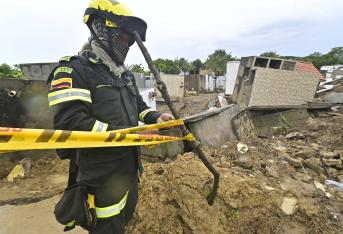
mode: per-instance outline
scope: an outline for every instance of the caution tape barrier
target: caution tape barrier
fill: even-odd
[[[154,145],[168,142],[185,140],[190,141],[194,140],[194,138],[191,134],[184,137],[165,136],[154,134],[136,134],[139,132],[183,125],[184,123],[182,119],[157,124],[147,125],[124,129],[106,132],[69,131],[63,130],[35,129],[13,128],[8,128],[0,127],[0,153],[4,153],[9,152],[25,150],[52,149],[75,148],[111,147],[126,146],[135,146]]]

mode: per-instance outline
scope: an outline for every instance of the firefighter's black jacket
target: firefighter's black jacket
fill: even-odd
[[[122,73],[121,77],[115,77],[105,65],[101,63],[101,60],[96,60],[89,56],[74,56],[62,58],[59,64],[48,78],[49,98],[49,105],[53,112],[54,116],[54,128],[64,130],[93,131],[107,131],[137,126],[139,118],[142,122],[149,123],[155,123],[160,114],[150,109],[143,100],[139,93],[132,73],[128,71]],[[94,148],[78,149],[76,157],[79,170],[78,180],[90,185],[95,183],[102,178],[114,173],[122,173],[126,174],[136,173],[141,164],[139,159],[137,147],[113,147],[109,148]],[[61,151],[65,153],[69,151]]]

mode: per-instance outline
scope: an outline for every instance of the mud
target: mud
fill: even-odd
[[[288,133],[264,139],[258,138],[243,142],[248,145],[249,151],[243,154],[239,153],[236,148],[237,142],[230,142],[219,148],[204,147],[204,151],[221,174],[218,195],[213,206],[209,206],[206,201],[212,181],[211,175],[200,161],[191,152],[180,156],[174,161],[167,164],[159,163],[153,164],[149,163],[145,164],[146,172],[142,178],[139,204],[134,219],[128,229],[128,233],[343,233],[343,193],[337,189],[322,185],[325,179],[337,179],[343,172],[342,168],[332,168],[336,175],[326,175],[321,164],[315,165],[320,169],[319,173],[302,164],[304,159],[309,158],[318,159],[320,152],[337,152],[342,161],[342,143],[343,117],[335,117],[328,119],[310,119],[302,129],[292,130],[300,133],[305,137],[289,139],[285,137]],[[239,163],[241,158],[245,158],[245,164]],[[315,185],[324,186],[325,192]]]
[[[15,179],[13,183],[8,182],[6,178],[2,178],[0,181],[0,205],[10,204],[15,205],[25,204],[35,202],[37,202],[63,192],[67,184],[68,176],[68,161],[64,160],[60,160],[55,157],[41,159],[32,161],[32,166],[28,175],[24,178],[19,178]]]
[[[178,100],[178,101],[173,102],[173,104],[176,110],[181,117],[184,117],[193,115],[202,112],[206,110],[210,107],[216,105],[216,98],[218,94],[214,93],[201,93],[198,95],[194,96],[190,96],[190,95]],[[159,103],[157,107],[157,110],[163,113],[164,112],[170,112],[169,107],[164,103]]]
[[[243,141],[248,147],[247,153],[238,153],[237,142],[229,142],[218,148],[203,147],[207,156],[221,174],[218,194],[212,207],[208,205],[206,199],[212,184],[212,176],[199,159],[192,153],[181,154],[174,161],[152,163],[144,161],[145,171],[141,179],[140,194],[138,205],[134,217],[127,228],[127,233],[318,233],[343,233],[343,192],[335,188],[324,185],[325,178],[340,181],[343,175],[342,161],[343,153],[343,116],[335,116],[326,118],[310,118],[304,126],[269,138],[256,138]],[[0,204],[19,204],[35,202],[61,193],[66,186],[68,162],[53,158],[32,161],[32,166],[29,176],[22,179],[16,179],[14,183],[9,183],[3,178],[0,182]],[[30,205],[40,210],[39,203]],[[22,230],[15,233],[26,233]],[[16,222],[11,222],[14,227]],[[51,210],[54,204],[50,204]]]

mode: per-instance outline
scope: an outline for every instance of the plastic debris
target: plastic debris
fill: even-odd
[[[18,164],[20,165],[16,165],[7,177],[7,179],[9,182],[13,182],[15,178],[19,177],[23,178],[25,173],[25,172],[24,168],[22,164]]]
[[[329,193],[327,192],[326,191],[325,186],[322,184],[316,181],[314,181],[314,183],[315,187],[319,189],[325,193],[325,195],[329,198],[333,196]]]
[[[330,180],[325,180],[325,184],[328,185],[332,185],[339,189],[339,190],[343,191],[343,184],[336,181]]]
[[[237,146],[237,148],[238,152],[242,153],[246,153],[248,150],[248,146],[247,145],[242,143],[238,143]]]

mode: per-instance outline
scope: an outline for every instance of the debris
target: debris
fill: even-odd
[[[295,172],[297,173],[293,173],[292,176],[292,178],[308,183],[312,180],[312,177],[310,175],[303,173]]]
[[[332,105],[331,110],[335,112],[339,112],[339,111],[341,108],[341,106],[333,106]]]
[[[321,163],[319,159],[313,158],[309,158],[305,160],[304,159],[303,163],[305,166],[309,168],[315,172],[319,174],[322,174],[323,173],[323,169],[321,167]]]
[[[305,139],[305,135],[301,133],[297,132],[292,132],[294,133],[289,133],[289,134],[285,136],[285,140],[286,139],[292,140]]]
[[[19,165],[16,165],[7,177],[7,179],[9,182],[13,182],[15,178],[19,177],[23,178],[25,174],[25,172],[24,168],[22,164],[17,164]]]
[[[291,156],[293,156],[297,158],[305,159],[314,157],[316,156],[316,152],[313,150],[309,148],[309,149],[300,150],[296,152]]]
[[[7,179],[9,182],[13,182],[15,178],[21,177],[22,178],[28,175],[30,171],[31,165],[31,159],[27,158],[25,158],[20,161],[19,162],[13,169],[7,177]]]
[[[330,167],[334,167],[340,169],[342,168],[342,160],[338,159],[325,159],[324,161],[325,165],[329,166]]]
[[[291,157],[286,157],[286,159],[290,164],[291,165],[296,168],[303,168],[303,164],[302,164],[301,160],[295,159]]]
[[[265,112],[263,108],[261,109],[254,107],[250,114],[252,120],[253,126],[258,136],[264,137],[273,135],[278,134],[285,134],[288,130],[304,125],[305,121],[309,117],[308,113],[306,109],[293,109],[285,111],[277,111],[271,114],[269,112]],[[276,109],[279,107],[275,107]]]
[[[281,208],[284,213],[288,215],[291,215],[295,213],[297,202],[298,202],[296,198],[290,197],[284,197],[280,208]]]
[[[218,95],[218,99],[219,107],[223,107],[228,105],[228,103],[224,95]]]
[[[341,183],[343,183],[343,175],[339,175],[341,176],[337,176],[338,181]]]
[[[263,184],[263,188],[267,190],[267,191],[271,191],[276,190],[275,188],[266,184]]]
[[[331,152],[323,150],[319,152],[319,155],[323,158],[325,159],[330,158],[338,158],[341,156],[336,152]]]
[[[331,180],[326,180],[325,183],[327,185],[333,185],[339,189],[339,190],[343,191],[343,183],[341,183]]]
[[[267,166],[266,169],[266,175],[271,177],[278,178],[279,178],[278,168],[273,166]]]
[[[25,158],[21,160],[20,163],[22,166],[24,170],[24,176],[26,176],[30,173],[31,165],[31,159],[27,158]]]
[[[320,146],[319,145],[315,143],[311,143],[310,146],[315,150],[319,150],[320,148]]]
[[[247,145],[242,143],[238,143],[237,146],[237,148],[238,152],[242,153],[242,154],[247,152],[248,150],[248,146]]]
[[[329,167],[328,170],[328,174],[331,176],[336,177],[338,174],[338,170],[332,167]]]
[[[234,162],[236,165],[242,168],[246,169],[250,169],[252,168],[254,164],[253,165],[253,160],[247,156],[242,156],[240,157],[236,160]]]
[[[317,188],[324,192],[325,194],[328,198],[332,197],[332,195],[330,193],[326,192],[325,186],[317,181],[314,181],[314,184],[316,187]]]
[[[279,145],[272,148],[274,148],[274,149],[280,152],[286,152],[287,151],[286,147],[282,146],[283,145]]]

